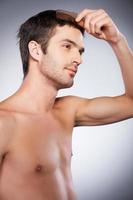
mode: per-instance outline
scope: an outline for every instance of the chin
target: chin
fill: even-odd
[[[62,83],[59,88],[59,89],[63,89],[72,87],[74,83],[73,79],[71,82],[67,83]]]

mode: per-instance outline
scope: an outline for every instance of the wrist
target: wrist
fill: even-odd
[[[113,47],[111,48],[120,48],[124,43],[125,45],[126,40],[125,36],[121,33],[119,33],[119,36],[115,39],[112,41],[107,42]]]
[[[109,42],[109,43],[114,50],[117,49],[121,49],[125,46],[126,42],[127,44],[125,36],[121,33],[119,33],[119,35],[116,40],[115,40],[112,42],[113,41]]]

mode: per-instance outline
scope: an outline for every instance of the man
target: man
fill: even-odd
[[[72,150],[71,146],[72,138],[72,131],[75,126],[107,124],[133,117],[133,56],[132,52],[129,48],[125,38],[104,10],[93,10],[85,9],[77,15],[74,13],[59,11],[45,11],[32,17],[21,26],[19,31],[20,45],[24,74],[24,80],[19,90],[12,96],[0,103],[0,153],[1,157],[0,172],[0,200],[75,200],[76,196],[73,190],[71,171],[71,160]],[[93,99],[87,99],[71,96],[56,98],[58,90],[64,88],[71,87],[78,68],[82,61],[81,56],[84,50],[83,41],[84,30],[93,36],[107,41],[113,49],[119,61],[125,85],[125,94],[114,97],[100,97]]]

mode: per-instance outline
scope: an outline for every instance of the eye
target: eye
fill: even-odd
[[[69,44],[64,44],[63,46],[67,49],[71,49],[71,45]]]

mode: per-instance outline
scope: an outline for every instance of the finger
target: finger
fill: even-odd
[[[110,21],[108,17],[105,17],[105,18],[98,21],[95,25],[95,33],[98,33],[99,34],[98,37],[104,39],[106,39],[106,37],[105,33],[102,29],[106,27],[106,26],[110,24]]]
[[[84,23],[84,27],[86,30],[86,31],[90,33],[91,31],[91,27],[90,23],[91,19],[95,16],[94,13],[91,13],[85,17]]]
[[[108,14],[104,13],[101,15],[102,14],[98,15],[92,19],[91,19],[90,23],[91,29],[92,34],[96,33],[100,33],[101,31],[100,27],[96,25],[99,23],[98,22],[103,20],[108,16],[106,15]]]
[[[85,25],[84,23],[85,29],[89,32],[94,33],[94,26],[96,21],[103,17],[104,14],[105,16],[105,12],[101,11],[103,10],[99,10],[96,12],[92,13],[88,15],[87,16],[85,19]]]
[[[102,33],[102,28],[108,24],[109,24],[110,21],[108,17],[106,16],[102,18],[97,21],[96,22],[94,26],[94,32],[99,34]]]
[[[84,9],[84,10],[80,12],[77,16],[75,20],[78,22],[82,20],[87,14],[94,12],[94,10]]]

